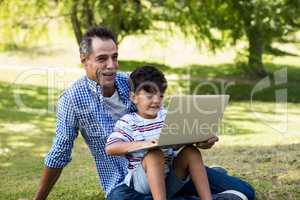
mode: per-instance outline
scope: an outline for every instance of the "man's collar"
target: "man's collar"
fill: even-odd
[[[97,94],[101,94],[102,96],[102,87],[95,81],[86,76],[86,79],[88,87],[91,91]],[[122,99],[122,97],[127,97],[128,95],[126,90],[123,90],[119,88],[122,87],[121,83],[119,83],[120,79],[119,81],[118,75],[118,73],[115,80],[115,83],[116,89]]]
[[[101,92],[102,94],[101,88],[96,81],[95,81],[91,79],[87,76],[85,76],[88,87],[92,92],[96,93]]]

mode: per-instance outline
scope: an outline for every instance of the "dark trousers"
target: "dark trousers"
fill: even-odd
[[[206,169],[212,194],[216,194],[222,192],[226,190],[236,190],[246,195],[249,200],[255,200],[255,192],[253,188],[250,184],[243,180],[238,177],[232,176],[213,168],[206,167]],[[106,200],[152,200],[151,195],[144,195],[137,192],[132,188],[124,184],[117,187],[111,191]],[[171,200],[200,200],[196,197],[197,193],[193,184],[192,180],[186,184]]]

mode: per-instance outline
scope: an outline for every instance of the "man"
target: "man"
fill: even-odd
[[[63,169],[71,160],[71,153],[74,141],[80,131],[90,149],[95,161],[101,185],[109,200],[117,200],[124,199],[128,200],[147,199],[152,198],[137,193],[133,190],[125,185],[120,183],[124,178],[127,172],[127,161],[122,157],[108,156],[105,152],[105,146],[106,140],[112,131],[115,123],[124,114],[135,110],[134,106],[129,99],[129,91],[128,78],[125,73],[117,73],[118,63],[118,49],[116,40],[112,32],[102,27],[90,29],[84,36],[80,45],[80,58],[87,75],[77,81],[61,95],[58,103],[57,112],[57,121],[56,132],[52,147],[45,158],[45,167],[41,179],[39,188],[35,197],[36,200],[45,199],[58,179]],[[229,176],[227,174],[211,168],[207,168],[210,186],[214,194],[230,189],[237,190],[247,196],[249,200],[254,199],[254,192],[251,186],[245,182],[235,177]],[[178,195],[191,195],[196,194],[194,189],[192,183],[188,183]],[[199,144],[203,148],[210,148],[219,138],[214,138],[206,143]]]

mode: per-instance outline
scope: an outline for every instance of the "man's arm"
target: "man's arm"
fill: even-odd
[[[45,165],[44,169],[40,182],[39,188],[34,198],[34,200],[45,200],[47,197],[52,188],[53,187],[60,176],[61,172],[62,172],[63,168],[50,168],[46,166]]]
[[[74,141],[78,135],[78,121],[75,115],[73,105],[68,95],[64,93],[60,98],[58,102],[57,112],[56,131],[52,146],[45,158],[45,166],[40,180],[40,184],[37,192],[34,199],[39,200],[46,199],[51,190],[60,176],[63,169],[71,160],[71,155]]]

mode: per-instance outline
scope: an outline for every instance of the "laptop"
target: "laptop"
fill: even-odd
[[[137,148],[130,149],[129,152],[133,152],[146,149],[157,148],[157,147],[162,148],[169,146],[176,145],[180,145],[191,144],[199,142],[203,142],[219,134],[220,125],[224,112],[229,100],[229,95],[186,95],[184,96],[172,96],[168,106],[168,110],[164,125],[161,131],[160,135],[158,139],[158,143],[154,144],[147,145],[141,146]]]

